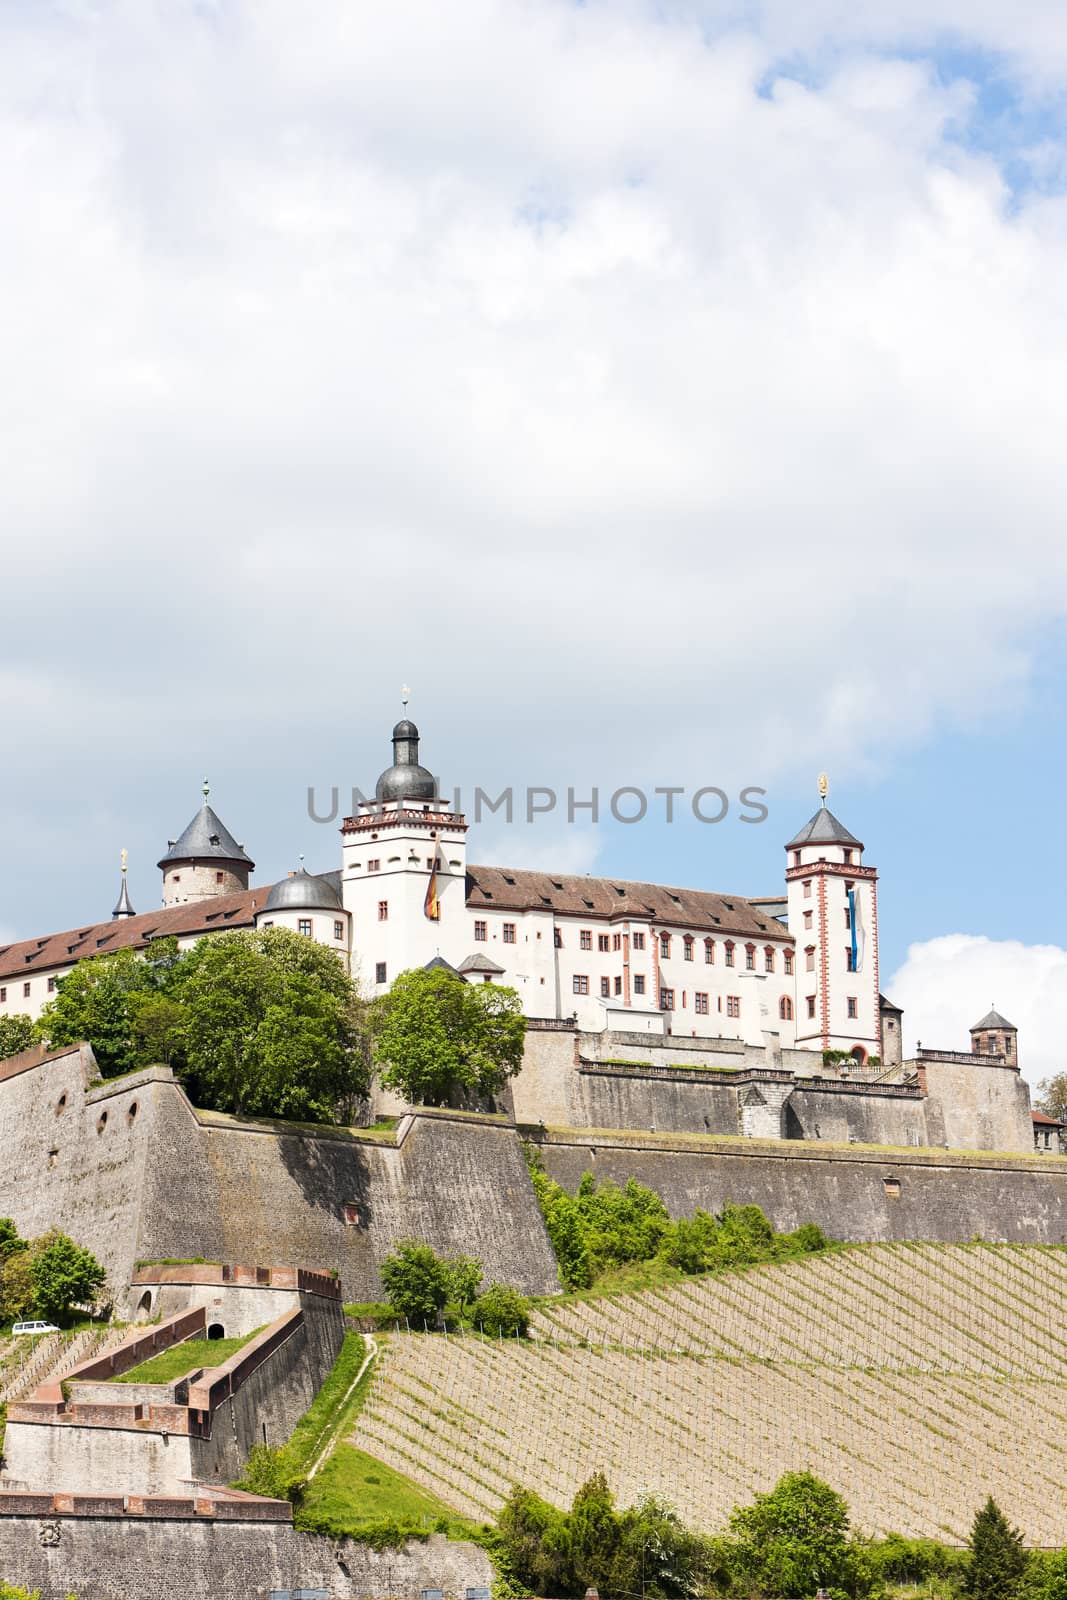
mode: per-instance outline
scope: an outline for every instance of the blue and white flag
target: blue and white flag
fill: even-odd
[[[861,923],[856,893],[854,887],[847,890],[850,916],[852,967],[856,972],[861,971],[864,951],[864,930]]]

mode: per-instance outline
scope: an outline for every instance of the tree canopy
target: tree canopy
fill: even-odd
[[[0,1061],[18,1054],[30,1047],[34,1039],[33,1021],[28,1015],[20,1014],[0,1016]]]
[[[369,1087],[369,1053],[361,1003],[338,954],[288,929],[222,932],[180,953],[173,939],[158,941],[145,956],[127,949],[79,962],[63,980],[33,1030],[50,1048],[89,1040],[104,1078],[160,1062],[171,1065],[198,1103],[221,1111],[319,1122],[348,1121]]]
[[[1014,1528],[990,1496],[983,1507],[976,1513],[968,1542],[968,1555],[963,1584],[965,1592],[973,1600],[1010,1600],[1019,1590],[1028,1566],[1028,1556],[1023,1546],[1023,1537],[1019,1529]]]
[[[1056,1120],[1067,1122],[1067,1072],[1061,1072],[1039,1082],[1037,1086],[1036,1108]]]
[[[521,1070],[526,1026],[518,996],[512,989],[485,983],[470,985],[453,972],[440,967],[409,970],[399,975],[388,992],[373,1002],[372,1023],[375,1056],[383,1086],[396,1090],[411,1102],[441,1106],[457,1095],[491,1096]]]
[[[105,1285],[106,1277],[104,1268],[90,1251],[55,1229],[31,1241],[21,1239],[11,1218],[0,1218],[0,1322],[14,1321],[31,1314],[54,1321],[64,1319],[76,1306],[97,1304]]]

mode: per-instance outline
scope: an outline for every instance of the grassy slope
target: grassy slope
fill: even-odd
[[[168,1383],[198,1369],[219,1366],[248,1343],[262,1329],[243,1337],[208,1340],[200,1339],[188,1340],[163,1351],[125,1373],[107,1380],[113,1383]]]

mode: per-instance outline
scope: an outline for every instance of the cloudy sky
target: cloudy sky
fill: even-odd
[[[372,784],[407,680],[428,761],[449,786],[680,787],[767,788],[766,824],[673,822],[568,827],[565,814],[480,827],[471,854],[759,893],[781,884],[783,843],[815,808],[815,774],[830,771],[833,803],[883,873],[883,968],[911,1040],[957,1045],[992,1000],[1018,1024],[1032,1077],[1060,1065],[1067,1011],[1061,868],[1067,398],[1067,12],[1052,0],[766,0],[587,0],[391,0],[388,5],[270,0],[10,0],[0,7],[0,700],[7,762],[0,798],[0,937],[45,932],[110,912],[124,844],[138,910],[158,901],[157,857],[195,809],[206,772],[219,810],[271,879],[305,854],[320,869],[338,862],[336,832],[307,818],[307,788]]]

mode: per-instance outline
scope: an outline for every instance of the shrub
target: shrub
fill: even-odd
[[[528,1333],[531,1304],[517,1289],[494,1282],[474,1302],[470,1310],[470,1320],[485,1333],[492,1336],[514,1336],[525,1337]]]
[[[294,1472],[290,1454],[286,1447],[272,1447],[259,1442],[252,1449],[242,1477],[236,1486],[249,1493],[298,1503],[303,1491],[305,1480]]]
[[[381,1279],[393,1312],[415,1326],[434,1326],[449,1297],[449,1281],[446,1267],[429,1245],[409,1239],[397,1243],[392,1254],[385,1259],[380,1268]]]

